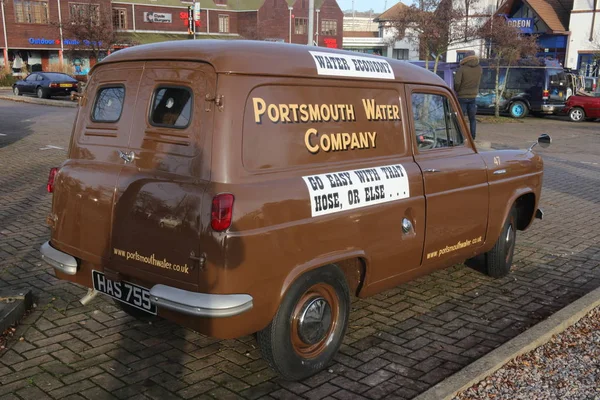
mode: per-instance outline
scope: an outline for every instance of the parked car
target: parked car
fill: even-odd
[[[580,122],[585,120],[592,121],[600,117],[600,97],[584,95],[573,95],[568,99],[563,113],[568,115],[570,120],[574,122]]]
[[[39,98],[49,98],[52,96],[68,96],[73,91],[77,91],[79,82],[74,78],[64,73],[46,72],[36,72],[28,75],[25,79],[17,81],[13,86],[13,91],[16,96],[27,94],[34,94]]]
[[[530,113],[537,115],[552,114],[557,114],[564,108],[569,86],[569,80],[563,68],[558,63],[551,60],[541,60],[542,65],[521,65],[500,68],[499,82],[502,89],[502,97],[500,101],[500,110],[507,113],[514,118],[523,118]],[[495,90],[496,74],[496,68],[489,65],[489,60],[482,60],[481,64],[483,70],[477,102],[478,112],[483,113],[489,113],[494,112],[496,100]]]
[[[47,188],[53,197],[49,215],[50,239],[40,247],[43,259],[55,269],[57,277],[90,288],[80,302],[84,305],[100,293],[111,297],[130,315],[158,315],[215,338],[235,338],[255,333],[263,358],[285,379],[303,379],[327,367],[340,347],[349,323],[352,294],[362,298],[482,254],[482,271],[495,278],[509,274],[518,232],[526,229],[543,214],[538,208],[542,189],[543,159],[531,149],[480,151],[472,140],[453,91],[435,74],[405,62],[332,49],[265,42],[202,40],[165,42],[132,47],[112,54],[94,66],[74,124],[67,159],[49,173]],[[165,221],[147,217],[144,210],[158,210],[164,215],[178,216],[182,220],[180,230],[160,229]],[[549,135],[537,138],[541,147],[551,144]]]

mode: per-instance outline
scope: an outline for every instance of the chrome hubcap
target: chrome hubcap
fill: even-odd
[[[572,111],[572,118],[576,120],[577,120],[581,119],[582,115],[581,116],[581,111],[577,110],[573,110],[575,111]]]
[[[298,337],[305,343],[311,345],[317,343],[323,339],[331,326],[332,318],[331,308],[328,302],[322,297],[317,297],[307,302],[301,311],[298,323]]]

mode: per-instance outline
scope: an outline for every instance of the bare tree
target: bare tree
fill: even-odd
[[[461,4],[448,0],[414,0],[413,5],[406,7],[399,7],[396,15],[390,18],[390,24],[396,31],[395,38],[400,40],[405,38],[419,45],[425,56],[426,66],[428,70],[430,57],[434,58],[434,67],[432,71],[436,72],[440,59],[452,45],[472,40],[476,35],[479,28],[469,23],[468,11],[478,0],[466,0]]]
[[[505,70],[505,76],[508,77],[509,70],[513,66],[520,60],[525,59],[530,59],[532,63],[538,63],[534,58],[538,51],[537,36],[524,34],[516,27],[509,25],[504,17],[495,16],[482,26],[480,30],[481,37],[489,44],[491,54],[489,60],[491,65],[495,70],[495,116],[498,117],[500,104],[506,85],[500,85],[500,76],[501,68]]]
[[[112,15],[112,11],[110,7],[101,7],[100,5],[91,3],[89,0],[85,0],[77,3],[70,3],[70,16],[62,25],[63,35],[67,48],[75,53],[91,53],[94,58],[98,60],[101,54],[110,51],[115,44],[121,44],[132,45],[134,43],[127,39],[113,27]]]

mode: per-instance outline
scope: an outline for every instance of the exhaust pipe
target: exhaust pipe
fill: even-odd
[[[94,289],[90,288],[85,296],[78,301],[84,306],[96,297],[99,292]]]

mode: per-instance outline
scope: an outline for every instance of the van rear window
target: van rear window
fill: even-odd
[[[192,93],[188,88],[178,87],[160,87],[155,91],[152,109],[150,118],[152,125],[184,129],[189,125],[191,117],[192,101]]]
[[[117,87],[103,87],[97,93],[92,115],[92,120],[95,122],[107,122],[105,123],[117,122],[120,118],[122,112],[125,95],[125,88],[121,86]]]

